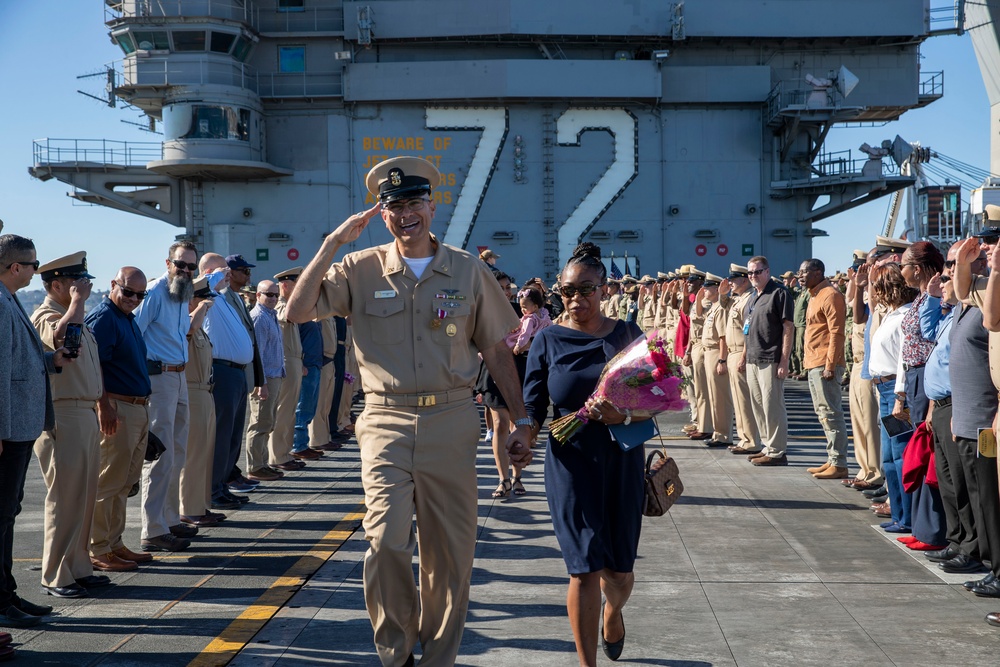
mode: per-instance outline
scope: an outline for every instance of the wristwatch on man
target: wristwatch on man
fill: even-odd
[[[518,419],[513,422],[515,426],[525,426],[532,427],[535,421],[531,418],[526,417]]]

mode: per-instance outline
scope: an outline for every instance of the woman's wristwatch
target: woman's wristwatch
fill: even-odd
[[[631,410],[627,409],[625,409],[625,418],[623,422],[623,425],[627,426],[631,424],[632,419],[632,415]]]

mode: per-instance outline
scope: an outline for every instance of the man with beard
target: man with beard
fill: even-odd
[[[136,323],[141,331],[147,348],[147,365],[150,377],[151,393],[148,404],[150,420],[149,431],[160,439],[165,448],[158,460],[144,463],[142,474],[142,537],[140,546],[143,551],[179,551],[187,548],[198,529],[181,523],[179,508],[179,475],[185,461],[189,424],[188,390],[184,371],[188,356],[187,336],[190,324],[188,303],[193,295],[193,276],[198,267],[196,247],[191,242],[181,241],[170,246],[166,262],[167,272],[150,284],[147,297],[136,310]]]

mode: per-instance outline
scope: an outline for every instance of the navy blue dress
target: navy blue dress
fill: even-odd
[[[605,568],[624,573],[633,571],[640,536],[643,500],[644,451],[640,446],[626,452],[614,441],[606,425],[591,421],[580,429],[566,444],[560,445],[550,435],[544,468],[546,492],[554,529],[568,572],[574,574],[597,572]],[[547,327],[537,335],[530,348],[524,385],[524,399],[528,415],[541,423],[545,419],[551,398],[555,418],[578,411],[592,392],[607,361],[643,333],[636,324],[619,320],[610,334],[602,339],[558,325]]]

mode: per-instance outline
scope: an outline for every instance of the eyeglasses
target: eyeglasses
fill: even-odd
[[[271,292],[261,292],[263,293],[258,293],[258,296],[266,297],[271,298],[277,298],[279,297],[279,293]]]
[[[416,212],[423,211],[430,199],[418,198],[414,199],[394,202],[384,206],[393,216],[398,216],[408,212]]]
[[[36,260],[31,262],[16,261],[9,265],[8,264],[8,269],[15,264],[23,266],[31,266],[35,272],[37,271],[40,265],[40,261]]]
[[[117,286],[121,292],[124,297],[129,298],[136,298],[140,301],[144,300],[148,293],[147,291],[135,291],[127,288],[120,284],[115,281],[112,281],[112,284]]]
[[[194,263],[190,263],[175,259],[170,259],[171,262],[176,268],[193,272],[198,269],[198,265]]]
[[[762,268],[764,269],[752,270],[748,271],[748,276],[753,277],[754,277],[763,273],[769,269],[765,268]]]
[[[996,245],[1000,241],[1000,237],[996,236],[990,236],[986,237],[981,237],[983,243],[987,245]]]
[[[945,284],[951,280],[952,279],[948,276],[940,276],[939,280],[942,285]]]
[[[950,269],[955,267],[956,263],[957,260],[946,260],[944,264],[945,267]]]
[[[242,267],[244,268],[240,268],[232,269],[233,272],[239,272],[244,274],[248,276],[251,275],[251,270],[250,268]]]
[[[571,299],[578,294],[583,297],[588,297],[593,295],[604,283],[594,285],[586,285],[578,287],[571,285],[562,285],[558,288],[560,293],[564,298]]]

